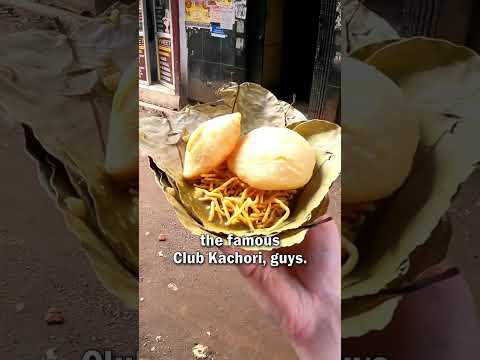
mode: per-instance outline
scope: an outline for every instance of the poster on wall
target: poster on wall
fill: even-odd
[[[210,22],[220,24],[221,29],[229,30],[233,30],[233,25],[235,21],[235,14],[233,6],[227,6],[213,5],[209,7],[210,15]]]
[[[185,23],[186,27],[190,27],[210,29],[210,18],[208,0],[185,0]]]
[[[212,0],[208,2],[209,5],[213,5],[221,7],[224,7],[233,8],[233,0]]]
[[[235,22],[235,9],[233,0],[185,0],[185,9],[186,19],[185,23],[187,28],[203,28],[207,29],[212,28],[211,23],[220,24],[219,28],[226,30],[232,30]],[[237,0],[246,5],[246,0]],[[214,31],[212,34],[216,34]]]

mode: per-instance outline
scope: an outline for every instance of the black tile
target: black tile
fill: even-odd
[[[221,43],[222,39],[220,38],[214,37],[210,35],[210,33],[204,37],[203,59],[210,62],[217,62],[217,63],[221,62]]]
[[[221,51],[222,56],[221,60],[223,64],[231,65],[234,66],[235,64],[235,36],[233,31],[225,30],[226,38],[222,39],[222,53]]]
[[[204,80],[209,82],[210,83],[223,82],[223,77],[222,68],[221,64],[205,62],[203,66],[203,73],[202,75]]]
[[[203,42],[202,37],[203,39],[202,31],[198,29],[187,29],[187,45],[188,49],[189,59],[195,60],[199,60],[203,58]]]
[[[246,55],[245,51],[236,50],[235,55],[235,65],[238,67],[242,68],[246,68]]]
[[[245,69],[240,68],[232,66],[224,65],[223,64],[222,71],[222,76],[225,82],[229,82],[231,81],[239,83],[245,82],[246,80],[246,73]]]
[[[188,63],[189,79],[197,79],[201,80],[203,75],[203,69],[204,65],[203,61],[201,61],[189,59]]]

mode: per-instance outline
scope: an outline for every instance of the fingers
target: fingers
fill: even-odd
[[[257,266],[256,264],[241,264],[236,266],[242,275],[248,277],[250,273],[254,271]],[[248,253],[248,251],[242,250],[243,249],[227,246],[222,246],[218,248],[225,254],[229,255],[233,255],[237,252],[242,255],[244,255]]]
[[[294,270],[298,277],[306,288],[310,291],[316,292],[325,291],[330,292],[336,296],[340,296],[341,286],[341,239],[337,224],[333,221],[329,221],[318,225],[308,231],[306,237],[302,243],[287,250],[291,253],[302,254],[307,263],[306,265],[296,266]]]
[[[272,268],[268,265],[264,266],[255,264],[237,266],[241,274],[251,283],[258,287],[281,281],[289,283],[289,287],[303,286],[307,291],[316,293],[323,292],[327,292],[337,297],[340,297],[341,285],[341,240],[339,230],[337,224],[332,220],[318,225],[309,230],[303,242],[298,245],[278,250],[279,252],[289,254],[302,255],[307,262],[305,265],[298,265],[291,267],[281,266],[277,268]],[[249,252],[238,248],[224,246],[219,249],[227,254],[233,254],[237,252],[243,255]],[[271,252],[263,251],[263,255],[269,265]],[[264,291],[271,291],[268,288]]]
[[[286,267],[273,268],[269,266],[255,265],[237,265],[239,271],[248,283],[253,294],[260,306],[278,322],[283,322],[283,319],[290,319],[295,318],[294,312],[300,308],[301,304],[308,295],[304,293],[304,289],[296,277],[291,274]],[[237,252],[244,254],[249,252],[240,249],[224,246],[220,248],[225,254],[233,254]],[[263,252],[268,264],[271,252]]]
[[[258,264],[250,265],[237,265],[239,271],[249,284],[253,294],[260,306],[278,322],[285,329],[290,333],[296,333],[299,324],[309,324],[311,319],[304,313],[310,311],[315,307],[316,299],[328,294],[328,302],[340,300],[341,266],[341,243],[339,231],[334,221],[330,221],[318,225],[309,230],[303,242],[296,246],[278,250],[274,250],[282,253],[301,254],[308,261],[305,265],[270,267],[271,252],[264,251],[263,255],[269,265],[263,266]],[[250,252],[236,248],[224,246],[219,249],[226,254],[232,255],[237,252],[243,255]]]

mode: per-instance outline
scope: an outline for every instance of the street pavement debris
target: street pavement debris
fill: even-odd
[[[166,235],[164,234],[159,234],[158,237],[158,241],[166,241],[167,239]]]
[[[178,289],[178,287],[173,283],[169,283],[168,286],[168,288],[172,290],[173,291],[177,291]]]
[[[18,313],[24,310],[25,306],[26,305],[22,302],[23,303],[17,303],[16,306],[16,312]]]
[[[211,354],[211,352],[208,346],[201,344],[195,344],[192,349],[192,352],[196,360],[197,359],[208,359]]]
[[[42,360],[58,360],[59,358],[56,352],[56,348],[50,348],[52,349],[48,349],[45,353],[43,357],[42,355]]]
[[[49,308],[46,315],[45,316],[45,321],[46,321],[48,325],[61,324],[63,324],[65,320],[63,314],[60,310],[53,307],[52,307],[50,308]]]

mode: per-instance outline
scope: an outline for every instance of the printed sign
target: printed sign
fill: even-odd
[[[220,27],[227,30],[232,30],[235,19],[235,15],[233,7],[211,6],[210,9],[210,23],[216,23],[220,24]]]
[[[245,43],[243,38],[237,37],[236,40],[236,49],[239,50],[243,50],[245,46]]]
[[[243,34],[245,30],[244,29],[244,24],[245,24],[244,20],[238,19],[236,21],[236,32],[239,34]]]
[[[142,32],[144,31],[144,23],[143,16],[142,3],[140,0],[139,5],[139,31]]]
[[[213,23],[212,21],[211,25],[211,29],[210,30],[211,36],[221,38],[226,38],[226,35],[223,28],[221,27],[219,23]]]
[[[142,34],[142,36],[139,36],[139,80],[142,81],[146,82],[147,80],[147,71],[146,62],[145,47],[145,43],[144,39]]]
[[[185,0],[185,23],[186,27],[210,28],[210,21],[209,8],[206,0]]]
[[[139,3],[139,38],[138,42],[139,50],[139,80],[142,82],[148,82],[147,55],[146,56],[145,39],[144,28],[145,28],[143,12],[143,4],[141,0]]]
[[[174,85],[173,75],[172,44],[171,39],[164,37],[157,37],[158,62],[158,74],[160,82],[170,85]]]
[[[233,0],[212,0],[208,1],[208,3],[209,5],[213,5],[225,7],[229,7],[232,8],[233,2]]]

